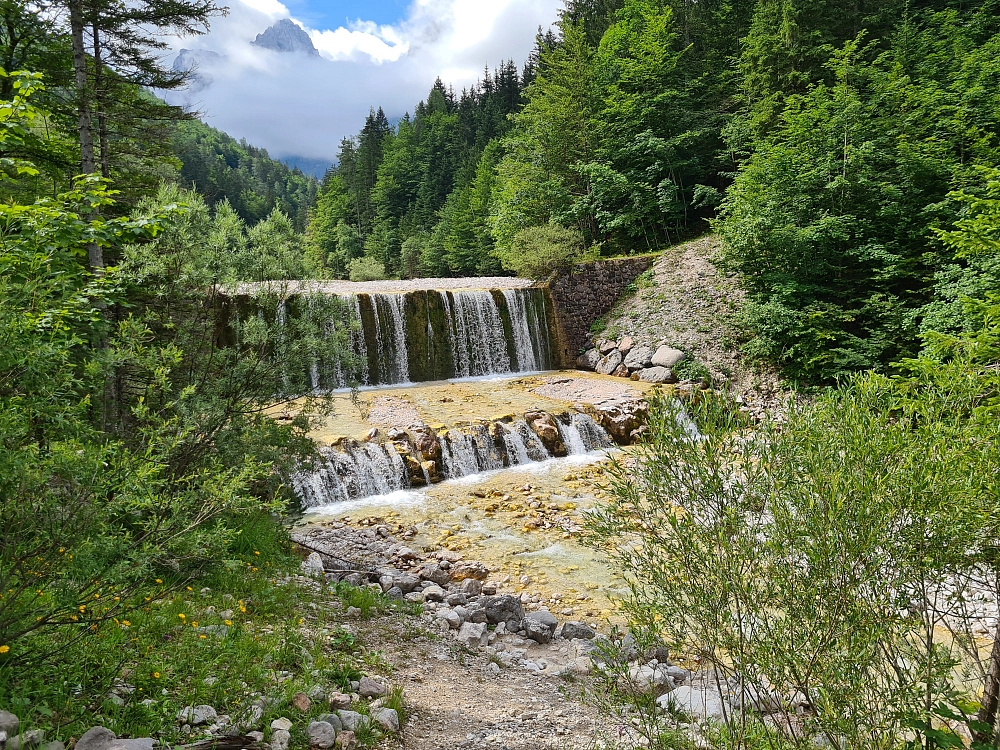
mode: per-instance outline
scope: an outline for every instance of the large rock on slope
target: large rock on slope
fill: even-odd
[[[651,364],[655,366],[667,368],[672,368],[684,360],[686,355],[680,350],[667,346],[660,346],[652,356],[651,360]]]
[[[625,357],[623,363],[629,370],[633,371],[649,367],[652,363],[653,351],[651,347],[643,345],[639,345],[631,349]]]
[[[599,374],[610,375],[622,364],[623,358],[621,353],[616,348],[607,355],[603,357],[597,365],[595,369]]]
[[[639,371],[639,379],[644,382],[655,383],[677,383],[677,378],[671,369],[660,366],[655,366]]]
[[[576,363],[577,368],[580,369],[590,371],[595,371],[601,359],[601,355],[595,347],[586,351],[577,358]]]

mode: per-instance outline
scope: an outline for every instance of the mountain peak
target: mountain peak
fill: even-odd
[[[299,26],[288,18],[280,20],[257,36],[253,43],[257,46],[281,52],[300,52],[315,56],[319,54],[307,33]]]

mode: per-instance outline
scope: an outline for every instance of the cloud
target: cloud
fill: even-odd
[[[362,20],[334,29],[314,29],[294,18],[308,32],[321,57],[275,52],[250,45],[255,36],[280,18],[292,17],[287,8],[277,0],[235,0],[227,17],[215,21],[211,33],[203,37],[173,40],[175,51],[183,47],[216,51],[224,57],[201,65],[198,71],[212,82],[196,93],[172,94],[171,98],[198,110],[209,124],[264,148],[277,158],[293,156],[333,160],[342,138],[359,132],[370,109],[382,106],[391,120],[402,116],[426,96],[437,75],[458,90],[480,79],[485,64],[494,67],[510,57],[520,64],[532,49],[536,30],[554,23],[561,0],[414,0],[405,18],[393,25],[379,25]]]

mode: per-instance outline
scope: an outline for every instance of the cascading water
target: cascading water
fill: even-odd
[[[409,381],[409,372],[404,305],[405,301],[403,295],[383,294],[371,294],[376,317],[376,338],[378,350],[379,383],[403,383]]]
[[[461,291],[443,293],[451,298],[449,307],[453,324],[450,334],[453,342],[452,349],[455,354],[455,376],[466,377],[511,372],[512,366],[500,310],[492,294],[486,291]]]
[[[548,322],[543,299],[538,295],[534,295],[523,289],[512,289],[503,291],[510,317],[516,360],[516,369],[521,372],[542,370],[547,368],[552,359],[548,330]]]
[[[290,296],[278,306],[277,319],[281,348],[308,328],[300,325],[299,317],[307,318],[320,340],[302,374],[286,373],[286,396],[297,390],[318,392],[360,385],[382,385],[538,371],[551,368],[554,364],[545,291],[537,288],[520,288],[501,291],[469,290],[386,293]]]
[[[410,486],[409,469],[394,444],[352,443],[342,450],[322,449],[322,463],[312,471],[301,472],[293,478],[293,486],[304,507],[326,506],[371,496],[386,495]],[[441,452],[439,471],[442,478],[455,479],[501,469],[544,461],[553,458],[539,437],[523,419],[511,422],[480,423],[467,428],[450,430],[436,436]],[[613,442],[606,432],[586,414],[572,414],[556,418],[560,433],[570,455],[580,455],[613,447]],[[412,443],[409,447],[411,457],[419,462],[424,484],[430,485],[432,478]],[[413,479],[419,485],[419,475]]]
[[[607,432],[596,423],[590,416],[580,413],[575,413],[563,419],[557,419],[558,428],[569,455],[581,455],[597,450],[605,450],[611,448],[614,444]]]
[[[386,494],[407,488],[409,484],[407,471],[401,457],[391,446],[368,443],[343,450],[321,449],[322,464],[312,471],[298,473],[292,479],[293,486],[304,507],[324,506],[359,498]]]

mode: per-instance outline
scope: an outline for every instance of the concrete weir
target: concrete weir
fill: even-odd
[[[358,385],[385,385],[547,370],[557,365],[553,350],[555,315],[548,289],[520,279],[490,278],[357,283],[341,282],[290,282],[279,290],[278,284],[267,285],[270,291],[278,291],[281,297],[276,314],[277,325],[290,336],[296,336],[296,321],[309,316],[330,335],[313,344],[313,363],[307,381],[316,392]],[[237,310],[250,314],[261,285],[247,285],[236,292]],[[478,288],[464,282],[479,282]]]

